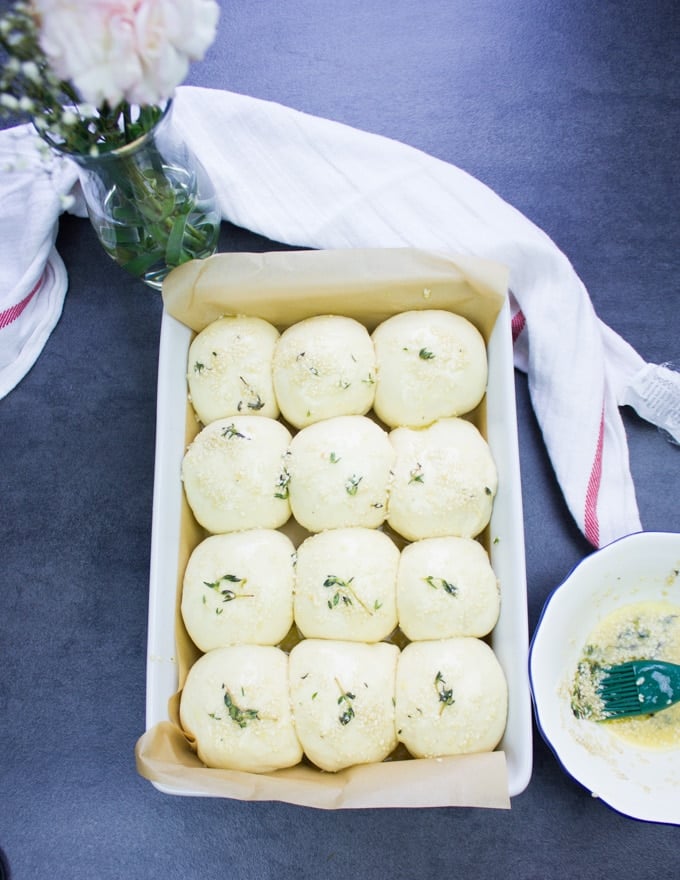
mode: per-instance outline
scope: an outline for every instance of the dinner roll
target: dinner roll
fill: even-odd
[[[182,478],[187,500],[198,523],[210,532],[219,533],[255,528],[278,528],[290,518],[285,460],[291,436],[287,428],[277,421],[261,416],[234,416],[214,421],[202,429],[187,449],[182,462]]]
[[[507,684],[501,667],[491,648],[483,641],[473,638],[458,638],[449,640],[412,642],[405,647],[399,658],[396,681],[396,721],[398,737],[414,757],[433,757],[491,751],[496,747],[504,732],[507,714]]]
[[[383,642],[374,644],[308,639],[298,643],[290,653],[290,687],[295,727],[306,756],[321,770],[336,771],[348,766],[381,761],[387,757],[397,744],[394,717],[395,674],[399,651],[396,646]]]
[[[375,642],[387,637],[397,626],[396,599],[396,580],[400,554],[394,542],[381,531],[357,527],[331,530],[308,537],[298,548],[297,555],[294,612],[296,625],[304,636],[367,642]]]
[[[439,418],[457,416],[467,413],[479,404],[485,392],[488,372],[485,341],[477,328],[465,318],[445,310],[405,311],[384,321],[375,329],[372,336],[377,359],[377,380],[374,405],[375,412],[387,426],[424,426]]]
[[[293,600],[295,547],[286,535],[274,529],[254,529],[242,532],[209,536],[193,550],[185,570],[181,602],[181,612],[188,634],[197,646],[204,652],[227,645],[248,643],[275,646],[286,636],[293,622]]]
[[[458,537],[438,537],[420,540],[405,546],[400,555],[397,582],[397,602],[400,628],[410,640],[439,639],[462,636],[484,636],[492,630],[498,618],[500,606],[498,582],[484,547],[474,539]]]
[[[312,424],[300,430],[291,441],[288,464],[290,503],[294,517],[302,526],[312,532],[351,526],[375,528],[383,523],[386,513],[388,491],[395,454],[386,432],[367,416],[341,416]]]
[[[246,316],[227,316],[212,322],[195,337],[189,348],[187,374],[190,400],[200,421],[206,424],[216,419],[238,414],[278,417],[279,410],[273,388],[272,369],[273,350],[280,333],[275,327],[261,318]]]
[[[297,764],[301,760],[302,750],[293,725],[288,686],[288,656],[278,648],[270,646],[241,645],[219,648],[202,655],[189,670],[180,700],[180,721],[187,734],[194,739],[199,758],[209,767],[262,773]]]
[[[322,419],[343,415],[364,414],[372,408],[375,386],[375,353],[369,333],[364,326],[353,318],[335,315],[322,315],[304,319],[285,330],[276,344],[273,359],[273,380],[279,406],[283,415],[293,426],[300,428]]]
[[[482,531],[489,521],[497,488],[497,471],[488,445],[476,427],[464,419],[440,419],[424,429],[398,428],[391,430],[389,437],[396,453],[387,519],[393,529],[408,540],[449,535],[473,538]]]

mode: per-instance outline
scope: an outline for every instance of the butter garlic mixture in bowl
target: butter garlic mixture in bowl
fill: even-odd
[[[680,533],[640,532],[620,539],[585,558],[547,600],[530,648],[530,679],[538,728],[568,774],[617,811],[642,820],[680,824],[680,709],[677,705],[651,715],[604,720],[597,686],[605,668],[628,661],[654,659],[680,663]]]

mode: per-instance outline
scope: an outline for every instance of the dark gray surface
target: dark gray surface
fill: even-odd
[[[565,775],[537,735],[532,781],[507,812],[450,809],[324,812],[284,805],[166,797],[135,772],[133,748],[144,728],[145,662],[157,355],[161,307],[159,297],[127,277],[103,256],[86,221],[64,217],[58,245],[71,277],[64,313],[35,368],[0,405],[0,840],[16,880],[142,878],[382,878],[644,878],[669,875],[678,855],[679,829],[629,820],[601,804]],[[574,262],[601,316],[651,361],[680,361],[678,308],[679,176],[679,10],[676,2],[488,0],[473,4],[450,0],[344,0],[330,5],[311,0],[224,2],[219,38],[205,62],[194,66],[189,81],[267,98],[405,141],[475,174],[547,231]],[[549,593],[590,549],[571,522],[553,477],[528,400],[525,378],[517,374],[517,386],[531,630]],[[624,412],[643,527],[680,532],[680,452],[630,411]],[[275,245],[224,224],[221,249],[266,249]]]

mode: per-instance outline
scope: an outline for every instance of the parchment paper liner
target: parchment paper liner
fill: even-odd
[[[321,314],[344,314],[360,320],[370,330],[390,315],[411,309],[447,308],[471,320],[488,341],[507,292],[507,270],[498,264],[470,257],[450,258],[415,248],[220,254],[203,261],[193,261],[171,272],[163,287],[164,306],[168,313],[197,332],[224,314],[258,315],[282,329],[306,317]],[[205,537],[183,497],[176,596],[175,621],[179,690],[168,702],[168,721],[158,723],[141,736],[136,747],[137,770],[145,777],[178,793],[252,800],[276,800],[318,808],[464,806],[506,808],[510,806],[505,756],[502,751],[437,759],[406,759],[353,767],[333,774],[320,771],[306,763],[265,775],[205,768],[179,725],[179,695],[188,669],[200,654],[185,631],[179,609],[183,573],[192,549]],[[185,442],[190,442],[199,427],[188,403]],[[471,418],[484,431],[485,409],[484,401]]]

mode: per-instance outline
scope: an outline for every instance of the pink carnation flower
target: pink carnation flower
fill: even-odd
[[[215,0],[32,0],[39,18],[40,44],[57,76],[72,83],[83,100],[98,107],[106,100],[112,106],[125,99],[132,104],[158,104],[169,97],[186,76],[191,61],[200,60],[215,37],[219,8]]]

